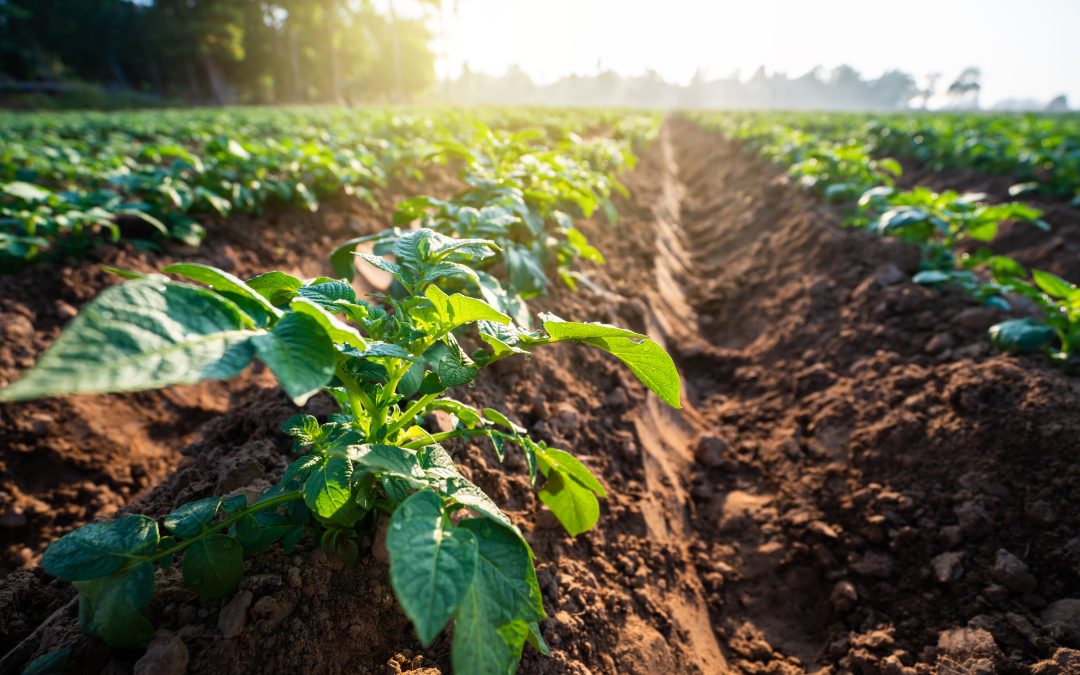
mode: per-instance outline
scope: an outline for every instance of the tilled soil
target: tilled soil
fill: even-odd
[[[542,304],[568,319],[606,321],[645,331],[665,342],[684,375],[686,408],[667,411],[610,358],[594,351],[562,345],[538,352],[532,362],[502,362],[461,397],[506,409],[538,437],[575,453],[598,473],[610,492],[596,530],[570,540],[530,491],[521,459],[512,454],[501,467],[488,447],[459,443],[450,447],[465,471],[519,523],[534,548],[548,619],[540,626],[554,653],[549,659],[527,650],[520,673],[1078,672],[1080,666],[1080,551],[1077,474],[1072,457],[1080,429],[1077,383],[1038,358],[1016,359],[993,354],[983,333],[1000,315],[948,289],[940,293],[909,283],[918,256],[904,245],[836,227],[843,217],[737,146],[685,122],[671,121],[627,181],[634,197],[620,205],[620,225],[589,224],[588,233],[609,261],[576,296],[560,291]],[[366,552],[354,569],[343,569],[307,541],[291,555],[270,553],[249,562],[248,576],[232,599],[202,602],[183,589],[174,570],[161,572],[150,616],[162,631],[147,654],[112,652],[78,634],[69,588],[35,570],[11,572],[0,585],[0,656],[19,645],[1,671],[64,643],[74,648],[78,672],[164,672],[182,662],[191,673],[394,672],[430,667],[448,673],[449,635],[422,651],[392,599],[378,525],[362,537]],[[166,479],[126,508],[160,515],[193,498],[270,485],[286,464],[290,444],[276,428],[294,410],[285,398],[254,378],[220,386],[223,405],[180,420],[167,439],[184,453],[143,485]],[[312,223],[314,236],[341,237],[342,232]],[[307,407],[317,415],[329,411],[329,402],[317,397]]]

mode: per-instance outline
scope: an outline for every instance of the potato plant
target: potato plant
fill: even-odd
[[[895,236],[920,248],[921,269],[912,280],[931,286],[946,284],[958,286],[979,302],[1010,311],[1009,294],[1028,296],[1042,309],[1042,320],[1031,317],[1010,320],[990,328],[991,343],[1006,352],[1046,350],[1054,361],[1072,369],[1080,346],[1080,298],[1074,285],[1042,270],[1029,273],[1015,261],[978,245],[993,242],[1003,222],[1025,223],[1047,232],[1050,228],[1041,211],[1021,202],[987,204],[986,195],[948,190],[938,193],[923,187],[902,191],[895,189],[893,177],[900,174],[900,165],[889,159],[876,159],[871,153],[875,146],[853,131],[853,116],[743,113],[699,114],[694,119],[746,143],[770,160],[790,166],[789,172],[804,188],[813,189],[832,201],[854,205],[853,213],[846,223],[885,236]],[[1063,180],[1066,192],[1076,183],[1060,163],[1057,178]],[[1055,136],[1056,151],[1067,147]],[[874,118],[867,126],[881,125]],[[1017,195],[1026,190],[1010,190]]]
[[[557,144],[545,140],[535,128],[514,132],[494,130],[477,124],[477,138],[467,143],[450,140],[436,144],[438,157],[455,159],[462,167],[462,181],[469,187],[448,199],[420,195],[398,202],[393,218],[394,228],[346,241],[331,255],[335,273],[350,280],[354,273],[352,253],[363,244],[372,244],[376,253],[388,252],[413,223],[455,237],[492,239],[499,245],[499,253],[483,262],[480,270],[486,274],[496,267],[506,293],[494,292],[481,276],[480,291],[487,300],[528,326],[527,300],[547,292],[550,277],[557,275],[571,288],[576,288],[577,275],[572,266],[581,257],[602,264],[603,256],[574,225],[575,216],[591,217],[599,208],[613,224],[617,217],[610,198],[614,191],[626,193],[614,175],[634,161],[630,148],[605,138],[585,143],[575,136]]]
[[[535,440],[505,414],[493,408],[476,409],[452,398],[449,391],[472,383],[482,369],[501,359],[522,356],[545,344],[572,342],[605,350],[624,363],[642,383],[670,405],[679,407],[680,381],[670,356],[646,336],[610,325],[564,321],[552,315],[541,315],[539,329],[530,331],[484,300],[440,289],[442,283],[479,279],[474,267],[500,251],[490,239],[453,239],[426,228],[395,238],[392,259],[367,255],[363,258],[392,274],[402,291],[398,297],[358,298],[348,282],[322,277],[305,281],[278,271],[245,280],[204,264],[174,264],[162,271],[186,280],[131,273],[129,281],[105,291],[82,310],[27,375],[0,393],[0,401],[92,392],[133,391],[236,376],[257,358],[273,372],[285,393],[299,406],[320,391],[331,395],[340,409],[324,421],[302,413],[283,423],[297,453],[276,485],[250,501],[244,494],[214,496],[186,504],[159,520],[141,514],[87,524],[50,545],[42,562],[48,573],[76,584],[83,630],[115,646],[132,647],[149,641],[153,628],[142,612],[154,593],[154,568],[179,561],[184,583],[201,598],[220,598],[234,591],[244,574],[244,559],[277,544],[289,551],[312,531],[326,550],[347,563],[358,558],[357,527],[386,516],[391,585],[423,644],[428,645],[453,620],[452,662],[457,673],[512,672],[526,642],[546,652],[537,623],[545,617],[529,545],[517,527],[482,490],[463,476],[443,443],[451,439],[487,439],[500,459],[509,451],[522,452],[539,497],[572,536],[595,525],[606,489],[587,467],[566,451]],[[425,428],[425,416],[440,409],[457,419],[452,430],[433,432]]]

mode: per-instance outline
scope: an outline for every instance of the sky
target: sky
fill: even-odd
[[[1045,101],[1064,92],[1075,107],[1080,101],[1080,0],[738,0],[661,0],[448,0],[442,16],[430,24],[441,37],[436,39],[440,74],[457,75],[466,62],[472,70],[501,75],[509,65],[518,65],[536,81],[546,83],[568,74],[593,74],[601,66],[629,76],[653,69],[670,81],[686,83],[700,66],[711,77],[727,76],[737,69],[745,79],[759,66],[799,76],[819,64],[827,69],[846,62],[870,78],[895,67],[921,78],[931,72],[942,72],[941,90],[965,67],[973,65],[982,68],[984,105],[1006,98],[1033,98]]]

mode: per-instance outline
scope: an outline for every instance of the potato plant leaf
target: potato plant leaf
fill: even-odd
[[[317,320],[303,313],[289,313],[276,324],[271,332],[258,335],[252,341],[258,357],[269,366],[284,390],[298,405],[302,405],[307,399],[330,381],[336,367],[336,359],[330,338]]]
[[[466,672],[478,675],[505,675],[513,671],[529,633],[529,624],[545,618],[530,551],[524,541],[512,530],[486,519],[468,519],[460,522],[458,527],[474,532],[478,548],[477,568],[472,584],[465,594],[455,615],[452,662],[455,672]]]
[[[252,338],[261,333],[244,328],[244,318],[235,305],[209,291],[191,286],[149,278],[119,285],[105,290],[76,316],[52,346],[23,378],[0,392],[0,400],[18,400],[64,394],[134,391],[236,376],[247,366],[253,355]]]
[[[202,598],[212,599],[226,596],[235,589],[243,575],[243,547],[235,538],[219,534],[213,534],[197,540],[189,546],[184,556],[182,566],[182,576],[185,583],[190,589]]]
[[[150,640],[153,630],[151,623],[141,612],[151,599],[154,589],[154,567],[148,562],[141,562],[110,575],[74,582],[79,594],[79,616],[82,629],[116,647],[135,648],[145,645]]]
[[[106,576],[119,570],[131,561],[132,557],[147,552],[158,543],[158,526],[153,519],[139,515],[127,515],[112,521],[92,522],[65,535],[51,545],[43,556],[43,566],[49,574],[68,581],[88,580]]]
[[[432,490],[421,490],[405,500],[395,511],[390,521],[386,544],[390,557],[390,571],[391,583],[405,611],[415,626],[422,644],[429,645],[452,617],[465,593],[472,583],[477,563],[477,544],[471,530],[453,526],[444,514],[441,500]]]

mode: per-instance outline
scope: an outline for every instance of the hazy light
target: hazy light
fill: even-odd
[[[449,0],[445,11],[447,61],[440,63],[440,73],[456,75],[466,63],[474,70],[500,75],[509,65],[519,65],[538,82],[546,83],[568,74],[590,74],[607,67],[629,76],[653,69],[670,81],[687,82],[700,67],[711,77],[726,76],[737,70],[746,78],[761,64],[771,71],[801,74],[820,64],[828,69],[845,62],[872,78],[896,67],[921,78],[931,72],[942,72],[941,90],[966,66],[979,66],[983,73],[983,102],[1028,97],[1044,100],[1065,92],[1074,106],[1080,102],[1080,43],[1075,33],[1080,24],[1080,0],[817,0],[743,0],[738,2],[689,0],[642,1],[638,0],[457,0],[457,13]],[[443,52],[443,43],[435,44],[437,54]]]

